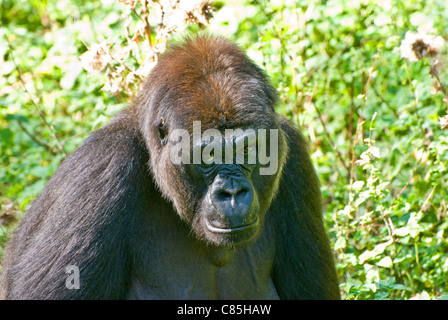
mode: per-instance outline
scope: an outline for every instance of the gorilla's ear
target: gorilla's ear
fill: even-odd
[[[162,147],[163,146],[165,146],[167,142],[167,128],[166,123],[164,118],[162,117],[159,122],[158,125],[158,132]]]

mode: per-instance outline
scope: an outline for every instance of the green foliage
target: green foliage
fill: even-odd
[[[215,1],[215,20],[211,21],[210,30],[233,37],[270,76],[282,99],[277,111],[293,120],[308,138],[312,155],[322,186],[325,208],[324,216],[335,255],[343,296],[348,299],[444,299],[448,294],[447,191],[448,185],[448,137],[439,120],[446,115],[448,103],[440,86],[448,87],[448,75],[443,68],[437,72],[439,82],[434,76],[434,61],[427,57],[414,62],[402,58],[400,46],[407,32],[420,30],[448,39],[448,4],[440,0],[279,1],[254,0],[250,1]],[[126,24],[138,23],[138,16],[123,17],[123,5],[112,1],[45,1],[3,0],[1,4],[0,61],[0,246],[12,228],[5,217],[23,211],[40,191],[66,155],[73,151],[91,131],[101,126],[130,101],[129,95],[113,94],[103,89],[112,67],[100,74],[87,73],[82,67],[79,58],[93,44],[108,38],[119,49],[129,44],[122,34]],[[134,67],[144,60],[133,51],[125,62]],[[448,57],[445,49],[439,57]],[[195,31],[200,27],[194,26],[189,29]]]
[[[427,58],[414,63],[401,58],[400,44],[406,33],[422,27],[435,35],[448,36],[447,3],[439,1],[335,1],[252,1],[251,5],[257,12],[239,24],[238,36],[242,35],[252,57],[264,66],[281,92],[282,103],[279,110],[297,123],[310,140],[312,153],[321,180],[326,208],[325,218],[336,255],[343,295],[349,299],[408,299],[412,297],[438,298],[447,292],[448,248],[446,237],[448,225],[446,221],[447,206],[446,199],[448,160],[446,132],[439,126],[439,118],[446,114],[448,103],[441,92],[436,92],[430,72],[432,68]],[[441,81],[448,86],[448,76],[442,69]]]

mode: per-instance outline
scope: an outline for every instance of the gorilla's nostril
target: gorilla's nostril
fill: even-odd
[[[226,190],[222,189],[221,189],[216,192],[216,200],[221,201],[230,201],[235,196],[232,193]]]
[[[246,200],[247,196],[249,193],[249,189],[244,187],[243,188],[233,189],[220,189],[215,192],[215,201],[220,202],[230,202],[232,208],[235,209],[238,205],[238,203],[242,203],[247,202]]]
[[[249,188],[244,187],[242,188],[241,189],[237,191],[235,196],[238,198],[243,197],[249,192]]]

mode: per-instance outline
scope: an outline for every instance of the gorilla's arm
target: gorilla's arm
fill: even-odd
[[[287,137],[289,149],[287,161],[284,168],[277,197],[272,204],[276,231],[276,252],[273,275],[276,288],[281,299],[340,299],[340,295],[331,250],[322,220],[321,203],[321,195],[319,189],[319,183],[313,167],[308,155],[307,143],[298,131],[287,121],[283,118],[282,127]]]
[[[137,199],[144,199],[151,185],[147,167],[148,155],[135,123],[126,119],[127,115],[123,114],[106,127],[95,132],[75,151],[63,162],[39,197],[34,201],[16,231],[4,264],[8,266],[3,277],[3,298],[12,299],[79,299],[124,298],[127,290],[130,268],[130,237],[133,221],[148,203]],[[80,289],[66,289],[66,280],[70,273],[65,273],[68,265],[76,265],[80,271]]]

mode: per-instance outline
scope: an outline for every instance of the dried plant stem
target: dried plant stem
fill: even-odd
[[[151,47],[152,49],[151,33],[151,29],[148,20],[148,13],[149,15],[148,8],[148,0],[142,0],[141,3],[142,7],[143,17],[135,10],[135,6],[131,7],[131,9],[144,24],[144,33],[150,49]]]
[[[354,138],[354,141],[352,145],[351,165],[350,174],[349,199],[348,208],[351,208],[352,201],[353,195],[354,170],[355,164],[355,150],[358,143],[364,121],[363,118],[363,112],[365,107],[368,91],[372,76],[374,70],[379,57],[379,53],[377,53],[373,65],[369,72],[369,76],[366,85],[363,99],[363,103],[359,115],[359,117]]]
[[[316,105],[317,104],[314,104],[314,108],[323,127],[324,131],[324,132],[331,147],[336,153],[337,156],[339,160],[346,170],[349,171],[349,168],[345,163],[342,155],[336,146],[331,137],[328,131],[325,123],[323,119],[322,115]],[[316,86],[316,82],[315,80],[313,87],[312,95],[310,97],[308,103],[311,103],[312,99],[313,98]]]
[[[433,71],[433,69],[431,66],[431,75],[435,78],[439,85],[438,88],[439,89],[441,90],[446,100],[448,100],[448,94],[447,90],[444,85],[440,79],[436,70]]]
[[[42,147],[50,153],[54,155],[58,154],[56,153],[52,147],[45,143],[41,141],[34,135],[27,130],[20,120],[17,120],[17,122],[22,131],[33,141],[37,144]]]
[[[24,82],[22,72],[15,60],[14,51],[13,47],[8,38],[4,33],[5,40],[6,39],[11,56],[11,59],[17,72],[19,76],[19,81],[21,82],[22,86],[28,97],[34,107],[36,112],[39,116],[44,124],[48,129],[52,135],[55,140],[56,145],[60,152],[67,156],[67,154],[57,136],[53,126],[48,123],[44,114],[40,108],[34,100],[33,97],[26,87],[26,83]],[[39,143],[34,139],[32,140],[36,142],[40,145],[44,143]],[[46,147],[47,150],[50,147]],[[21,127],[23,131],[23,127],[21,126]]]
[[[135,71],[134,71],[127,66],[126,66],[122,60],[115,57],[110,53],[112,52],[108,52],[108,54],[112,59],[118,63],[129,72],[133,72],[135,77],[139,80],[141,81],[143,80],[139,75],[135,74]]]

